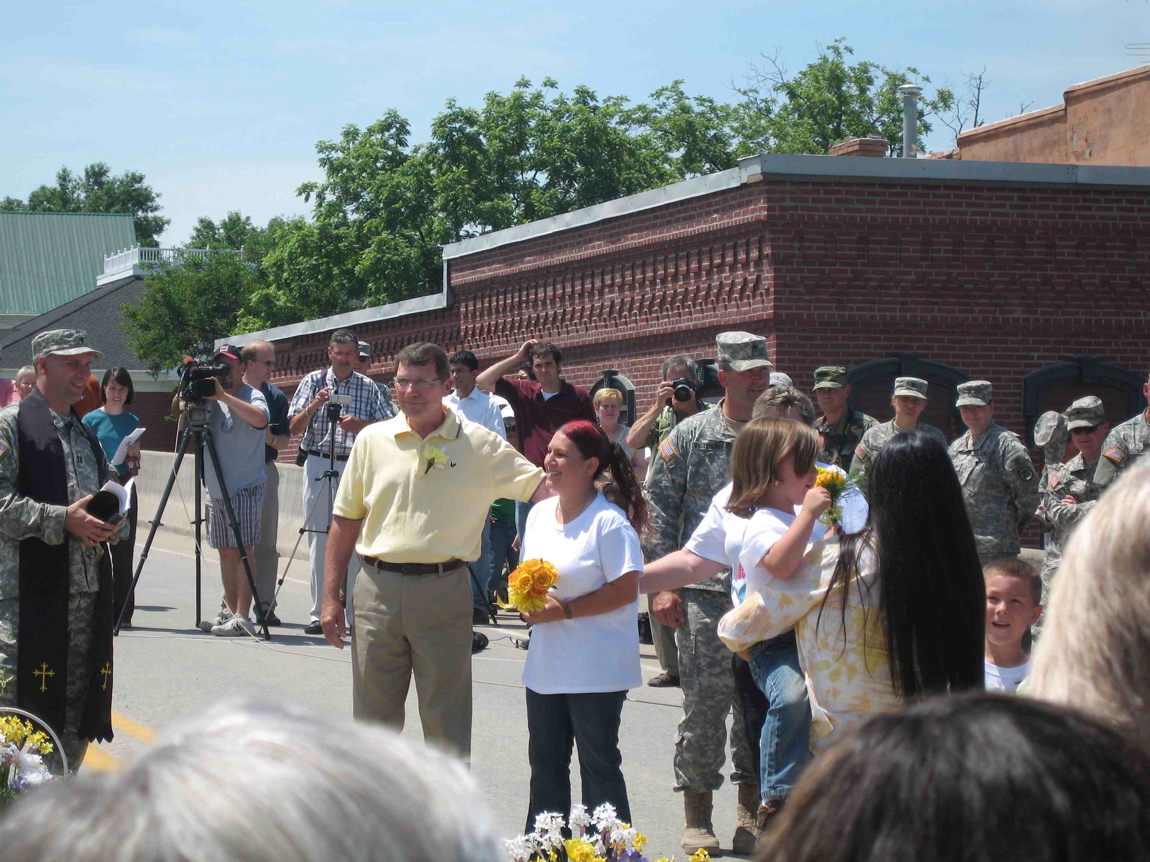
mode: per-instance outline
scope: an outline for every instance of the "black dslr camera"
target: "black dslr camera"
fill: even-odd
[[[209,397],[216,393],[216,385],[212,380],[227,377],[231,372],[231,367],[226,363],[212,363],[211,346],[205,342],[198,342],[195,349],[195,357],[181,368],[179,372],[182,382],[180,396],[187,404],[202,404]]]
[[[674,400],[681,403],[689,402],[693,399],[695,392],[696,384],[689,379],[685,378],[680,378],[672,381]]]

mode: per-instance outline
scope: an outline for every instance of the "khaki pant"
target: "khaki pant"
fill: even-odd
[[[354,596],[356,619],[352,637],[353,665],[353,714],[356,719],[378,721],[400,731],[404,727],[406,701],[412,674],[415,680],[420,716],[425,740],[443,745],[468,760],[471,746],[472,702],[471,642],[472,594],[468,571],[465,567],[440,575],[408,576],[364,566],[355,581]]]

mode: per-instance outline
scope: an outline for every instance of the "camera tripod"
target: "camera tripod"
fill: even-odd
[[[190,445],[194,444],[195,484],[194,496],[195,516],[194,520],[196,585],[196,621],[194,625],[198,629],[201,616],[201,574],[202,570],[201,529],[204,520],[201,514],[202,494],[201,479],[203,475],[203,452],[206,445],[221,490],[228,524],[235,538],[247,579],[252,591],[254,609],[264,640],[270,640],[270,636],[238,522],[230,498],[211,431],[207,426],[207,405],[203,403],[188,403],[186,411],[188,422],[182,434],[170,476],[163,492],[137,565],[127,597],[132,595],[139,580],[157,530],[162,524],[162,517],[174,486],[184,457]],[[120,609],[114,628],[114,634],[118,635],[127,607],[127,599]]]

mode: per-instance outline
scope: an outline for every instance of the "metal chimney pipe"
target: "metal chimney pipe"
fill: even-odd
[[[898,87],[898,92],[902,100],[903,108],[903,139],[902,158],[917,158],[917,122],[918,118],[917,101],[922,93],[922,88],[918,84],[908,83]]]

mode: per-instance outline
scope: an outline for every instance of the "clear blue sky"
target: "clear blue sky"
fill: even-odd
[[[860,57],[888,65],[915,65],[937,85],[986,66],[991,82],[984,113],[991,122],[1017,113],[1021,102],[1036,109],[1059,103],[1066,86],[1147,63],[1150,57],[1128,57],[1127,42],[1150,42],[1150,3],[1145,0],[1018,0],[932,4],[805,2],[605,2],[589,0],[562,5],[501,2],[399,4],[353,0],[252,2],[48,3],[6,1],[0,8],[0,193],[21,198],[59,169],[105,160],[115,172],[138,169],[161,195],[165,215],[173,221],[160,243],[181,245],[200,214],[218,218],[237,208],[261,224],[273,215],[307,213],[294,191],[301,181],[319,177],[313,145],[337,137],[344,124],[366,125],[392,107],[411,120],[415,142],[425,139],[430,120],[450,97],[476,105],[489,90],[506,92],[520,76],[557,78],[565,91],[577,84],[638,101],[673,79],[684,79],[689,93],[732,99],[730,87],[764,51],[779,49],[791,70],[813,60],[817,46],[844,35]],[[945,129],[927,141],[932,150],[949,147]]]

